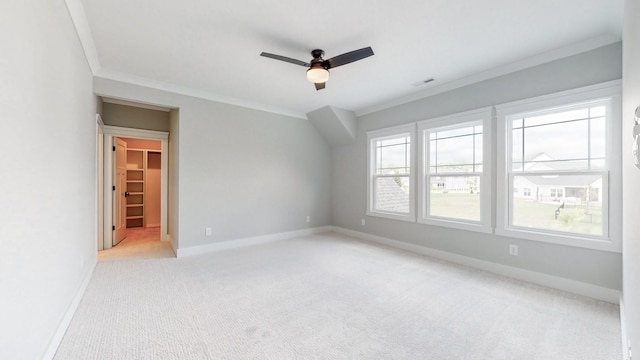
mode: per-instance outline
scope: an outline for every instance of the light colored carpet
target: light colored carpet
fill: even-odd
[[[328,233],[204,255],[178,259],[123,260],[98,263],[85,295],[56,355],[55,359],[483,359],[561,359],[621,359],[619,310],[616,305],[558,291],[410,253]]]

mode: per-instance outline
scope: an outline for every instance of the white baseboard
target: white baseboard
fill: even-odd
[[[49,344],[41,360],[48,360],[53,359],[58,348],[68,328],[79,305],[84,295],[91,278],[96,265],[97,265],[97,257],[94,263],[89,268],[78,290],[71,303],[68,307],[57,329],[49,343]]]
[[[482,270],[556,289],[601,300],[612,303],[618,304],[620,299],[620,291],[582,282],[523,269],[473,258],[430,248],[365,233],[334,226],[332,231],[345,235],[425,255]]]
[[[176,256],[177,258],[177,245],[172,237],[168,234],[161,240],[163,241],[168,242],[173,252]]]
[[[270,242],[288,239],[295,237],[312,235],[324,232],[328,232],[334,229],[330,226],[326,226],[324,227],[320,227],[293,231],[266,235],[261,236],[237,239],[228,241],[224,241],[203,245],[174,249],[178,257],[190,256],[220,251],[253,245],[262,244]]]

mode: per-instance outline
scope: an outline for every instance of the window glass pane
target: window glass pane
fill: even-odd
[[[429,216],[440,217],[465,220],[480,221],[480,176],[431,176],[429,181],[430,193],[429,199],[430,203],[429,212]]]
[[[603,235],[602,192],[602,175],[554,175],[552,176],[514,176],[513,188],[524,188],[523,192],[513,193],[512,202],[512,225],[520,227],[599,236]]]
[[[597,169],[603,169],[606,155],[606,106],[597,106],[595,107],[564,111],[555,113],[512,120],[512,159],[512,171],[543,171]],[[519,128],[522,124],[523,128]]]
[[[516,129],[512,131],[512,165],[514,170],[522,170],[522,159],[523,161],[522,154],[523,156],[522,139],[523,129],[519,128],[521,129]]]
[[[553,160],[584,159],[588,159],[588,142],[589,136],[588,121],[581,121],[565,123],[552,124],[524,129],[524,137],[525,161],[535,161],[540,158],[549,158]]]
[[[524,126],[527,127],[538,125],[555,123],[559,122],[575,120],[583,119],[587,119],[589,116],[589,108],[573,110],[544,115],[528,117],[525,119]]]
[[[453,138],[441,139],[432,141],[432,152],[436,149],[434,145],[437,141],[437,146],[436,165],[438,166],[443,165],[466,164],[473,164],[473,153],[474,149],[473,138],[472,136],[462,136]]]
[[[600,117],[591,119],[591,136],[590,140],[591,152],[591,158],[604,158],[606,153],[605,150],[606,128],[606,123],[604,117]]]
[[[598,107],[594,107],[590,108],[590,115],[592,118],[595,117],[602,117],[606,116],[606,106],[596,106]]]
[[[409,150],[410,148],[409,138],[405,137],[376,142],[376,173],[380,175],[383,174],[409,174],[410,158]]]
[[[441,139],[445,138],[456,137],[464,135],[468,135],[473,134],[473,127],[462,127],[464,128],[459,128],[448,130],[443,130],[435,132],[436,136],[436,138]]]
[[[409,141],[409,138],[405,136],[401,136],[401,137],[394,138],[382,140],[378,141],[378,146],[382,146],[382,147],[386,146],[395,145],[399,145]]]
[[[429,144],[429,168],[431,173],[436,173],[451,172],[455,173],[466,172],[477,172],[478,164],[482,164],[482,125],[472,125],[455,129],[435,132],[431,132]]]
[[[474,146],[475,144],[474,162],[476,164],[481,164],[483,161],[483,135],[480,133],[474,135]]]
[[[523,119],[514,119],[512,123],[512,128],[515,129],[522,128],[523,126]]]
[[[410,203],[409,198],[409,176],[399,176],[395,177],[375,177],[375,210],[405,214],[409,214]]]
[[[605,159],[592,159],[591,162],[591,168],[594,169],[604,169],[605,167]]]

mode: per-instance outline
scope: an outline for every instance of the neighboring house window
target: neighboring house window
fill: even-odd
[[[368,215],[378,216],[402,220],[415,221],[413,190],[412,162],[414,161],[412,141],[415,125],[411,125],[369,132],[368,137],[369,152],[368,156],[369,172],[368,197]]]
[[[556,97],[551,96],[535,104],[526,104],[498,110],[498,121],[504,121],[504,141],[502,145],[505,162],[502,170],[506,183],[497,186],[507,185],[500,203],[506,206],[498,208],[503,227],[495,232],[513,236],[517,233],[521,236],[538,240],[575,244],[576,240],[610,241],[611,189],[609,185],[610,179],[619,180],[618,154],[608,139],[615,138],[613,134],[620,129],[614,127],[618,98],[610,88],[606,90],[596,90]],[[526,184],[521,198],[509,190]],[[616,202],[612,208],[617,209],[620,205]],[[557,241],[560,236],[566,240]],[[593,246],[608,247],[604,244]]]
[[[490,232],[489,218],[490,210],[490,170],[486,170],[490,159],[490,129],[491,109],[463,113],[425,121],[418,123],[419,134],[422,140],[420,168],[419,222],[437,225],[471,229]]]
[[[551,188],[550,191],[550,197],[555,198],[562,198],[563,196],[563,189],[561,188]]]

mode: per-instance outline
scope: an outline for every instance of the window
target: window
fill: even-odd
[[[552,188],[551,187],[549,196],[555,200],[553,201],[559,201],[559,199],[563,198],[563,194],[564,192],[563,188]]]
[[[412,125],[370,132],[368,133],[369,155],[368,215],[378,216],[411,221],[415,220],[414,211],[412,165],[413,157],[412,153],[413,149],[412,141],[415,125]]]
[[[610,242],[612,235],[610,231],[611,214],[616,212],[619,207],[619,195],[617,190],[610,186],[610,181],[619,182],[619,152],[609,140],[619,130],[614,121],[618,99],[610,88],[589,90],[582,93],[576,91],[557,96],[550,96],[545,100],[499,109],[498,121],[504,121],[499,137],[504,136],[500,158],[505,159],[499,170],[503,183],[498,182],[498,189],[504,189],[497,211],[499,215],[497,233],[545,241],[606,249],[607,245],[585,245],[588,240],[595,242]],[[512,190],[522,188],[522,194]]]
[[[621,250],[621,150],[617,139],[621,139],[620,108],[620,81],[600,84],[483,109],[436,118],[397,127],[367,132],[367,215],[409,221],[553,243],[616,252]]]
[[[490,205],[490,170],[487,172],[487,166],[490,162],[489,134],[491,113],[490,108],[476,111],[423,121],[418,126],[422,142],[421,152],[423,165],[421,169],[419,205],[420,205],[420,222],[438,225],[478,230],[491,231],[489,223]]]

